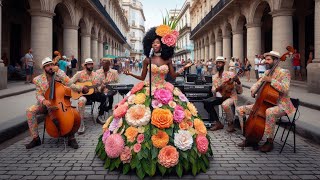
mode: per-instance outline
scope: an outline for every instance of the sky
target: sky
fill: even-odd
[[[145,23],[145,27],[146,31],[150,28],[162,24],[162,16],[161,12],[162,12],[164,16],[166,14],[166,10],[175,9],[175,8],[180,9],[181,9],[183,4],[184,4],[185,0],[140,0],[140,1],[143,5],[144,14],[146,19]]]

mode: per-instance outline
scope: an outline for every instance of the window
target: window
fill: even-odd
[[[132,26],[137,26],[135,24],[135,20],[132,20]]]

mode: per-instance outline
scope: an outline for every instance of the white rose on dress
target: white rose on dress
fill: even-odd
[[[178,133],[174,133],[174,145],[181,150],[184,151],[188,150],[192,148],[193,140],[192,136],[190,132],[186,130],[179,130]]]

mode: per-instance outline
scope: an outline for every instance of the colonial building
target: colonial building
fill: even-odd
[[[308,79],[308,87],[310,92],[316,92],[320,93],[320,81],[318,77],[320,77],[320,18],[320,0],[224,0],[193,0],[190,8],[191,20],[191,38],[195,44],[195,59],[209,59],[221,55],[229,60],[232,56],[238,58],[242,61],[246,56],[250,61],[254,65],[254,56],[269,51],[274,50],[284,54],[288,45],[292,46],[301,53],[301,64],[304,77]],[[280,64],[283,67],[293,71],[292,62],[285,61]],[[307,66],[308,59],[313,60],[313,63]]]
[[[122,5],[125,11],[125,14],[128,20],[130,28],[130,32],[128,37],[131,46],[130,57],[133,59],[143,60],[144,56],[143,55],[143,49],[142,40],[144,36],[145,32],[145,28],[144,23],[146,19],[145,18],[143,10],[143,6],[142,3],[137,0],[122,0]]]
[[[130,47],[127,42],[127,34],[129,30],[128,22],[125,16],[119,0],[2,0],[2,13],[0,10],[0,15],[2,15],[1,30],[1,54],[7,53],[9,64],[14,65],[27,52],[29,48],[33,48],[33,54],[35,62],[35,67],[38,71],[41,66],[41,60],[46,57],[52,57],[53,51],[57,50],[68,57],[73,55],[82,63],[86,58],[90,57],[97,62],[106,54],[118,56],[123,56],[125,50]]]
[[[178,59],[182,60],[182,59],[186,60],[190,59],[193,60],[193,42],[190,38],[191,31],[190,6],[191,0],[186,0],[178,14],[176,18],[177,18],[178,23],[176,28],[179,32],[179,35],[176,48],[175,51],[174,59]]]

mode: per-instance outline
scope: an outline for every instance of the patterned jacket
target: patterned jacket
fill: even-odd
[[[113,69],[109,69],[109,72],[108,70],[106,77],[104,71],[102,68],[96,71],[97,77],[98,80],[100,84],[105,83],[109,84],[110,83],[118,83],[119,81],[119,76],[117,71]]]
[[[219,73],[216,73],[216,74],[212,76],[212,90],[213,94],[216,93],[216,88],[220,87],[223,83],[229,80],[229,79],[234,77],[236,75],[233,72],[229,71],[224,71],[221,78],[219,77]],[[242,88],[242,84],[238,85],[235,81],[235,87],[232,92],[231,98],[233,99],[235,104],[237,103],[238,98],[237,93],[242,94],[243,90]]]
[[[36,86],[36,99],[37,99],[39,104],[43,104],[43,102],[45,99],[45,94],[49,87],[50,86],[45,73],[42,74],[38,76],[33,79],[33,82]],[[56,73],[55,81],[60,81],[63,85],[67,86],[76,91],[81,91],[83,87],[73,84],[70,79],[63,71],[59,69]]]
[[[295,109],[290,99],[289,95],[289,91],[291,76],[289,71],[288,70],[277,67],[274,72],[272,76],[271,86],[280,92],[280,97],[278,101],[278,106],[283,110],[289,115],[295,112]],[[262,83],[261,78],[251,87],[251,92],[255,92],[257,89]],[[269,70],[266,70],[262,77],[266,76],[268,74]]]
[[[87,70],[81,70],[83,71],[78,71],[71,79],[71,81],[72,83],[83,82],[89,81],[92,82],[93,85],[95,85],[99,84],[99,80],[98,80],[96,72],[92,71],[93,72],[89,75],[87,72]]]

